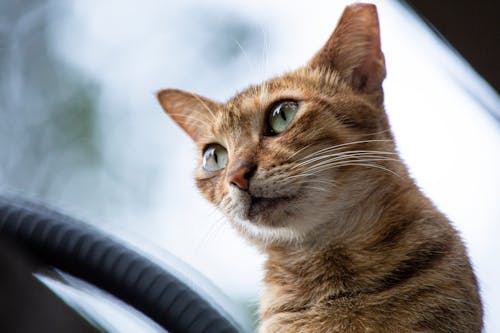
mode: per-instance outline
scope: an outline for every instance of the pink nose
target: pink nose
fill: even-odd
[[[249,183],[250,179],[254,174],[257,167],[255,164],[247,162],[238,161],[229,171],[227,175],[228,182],[232,185],[236,186],[240,189],[246,191],[249,187]]]

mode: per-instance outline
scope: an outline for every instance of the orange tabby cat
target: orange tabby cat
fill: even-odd
[[[222,210],[236,229],[267,254],[265,286],[260,305],[260,332],[480,332],[482,327],[482,308],[476,280],[460,237],[447,220],[418,189],[396,151],[383,105],[382,82],[385,76],[385,65],[380,43],[378,20],[375,5],[355,4],[346,8],[335,31],[322,49],[305,66],[259,85],[251,87],[224,104],[182,91],[169,89],[161,91],[158,96],[163,109],[195,140],[200,152],[195,181],[205,197]]]

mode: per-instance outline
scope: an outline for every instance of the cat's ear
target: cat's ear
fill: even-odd
[[[331,68],[339,72],[344,80],[351,84],[356,90],[366,92],[372,92],[380,89],[386,74],[384,56],[381,50],[379,26],[377,11],[375,5],[367,4],[354,4],[346,7],[339,21],[335,30],[325,45],[313,58],[308,65],[314,68],[321,67]]]
[[[157,97],[163,109],[193,140],[196,140],[207,131],[214,120],[215,114],[220,108],[220,104],[211,100],[195,94],[175,89],[166,89],[158,92]]]

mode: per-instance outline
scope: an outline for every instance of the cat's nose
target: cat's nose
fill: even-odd
[[[236,186],[240,189],[245,191],[248,190],[250,178],[252,177],[256,170],[257,166],[253,163],[239,161],[228,171],[227,178],[230,184]]]

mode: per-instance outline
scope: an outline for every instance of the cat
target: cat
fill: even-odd
[[[447,219],[415,185],[397,151],[384,109],[382,83],[386,74],[384,56],[381,50],[377,8],[370,4],[352,4],[345,9],[333,33],[322,49],[304,66],[256,86],[252,86],[223,104],[194,94],[172,89],[160,90],[158,98],[163,109],[195,142],[200,152],[195,177],[197,185],[205,197],[224,212],[232,226],[244,237],[266,254],[264,289],[260,303],[260,332],[480,332],[482,328],[482,308],[477,282],[461,239]]]

